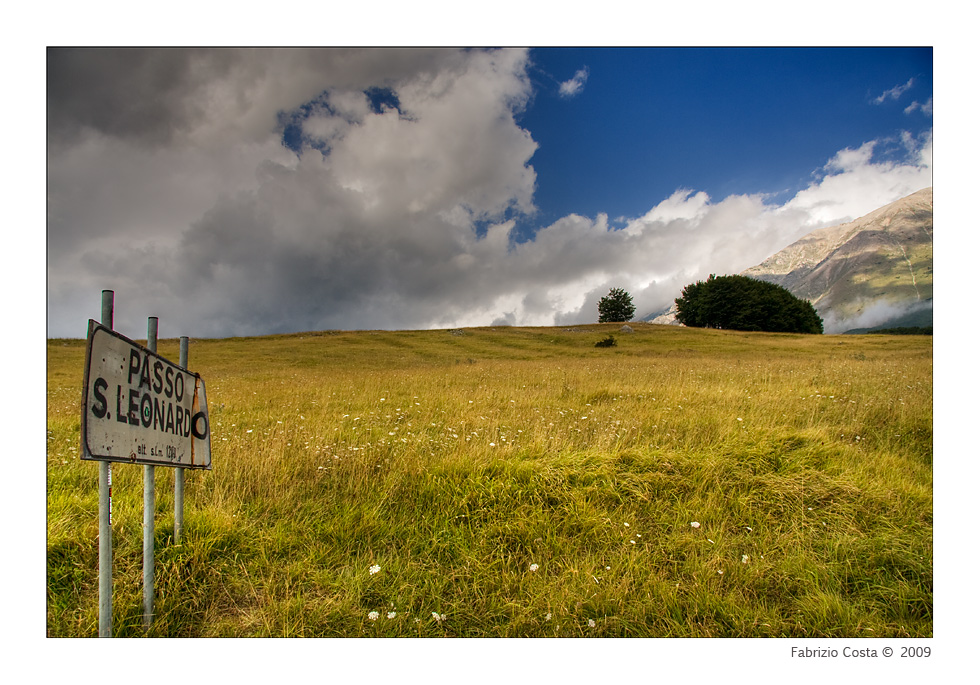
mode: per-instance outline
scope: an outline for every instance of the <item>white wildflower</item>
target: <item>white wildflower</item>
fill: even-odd
[[[691,527],[697,529],[698,527],[699,529],[701,524],[699,522],[695,521],[694,521],[690,523]]]
[[[535,563],[532,563],[529,568],[531,569],[529,570],[533,572],[539,569],[539,565]]]
[[[372,565],[369,569],[369,575],[373,575],[377,573],[381,570],[379,565],[375,564],[376,565]]]
[[[588,621],[588,625],[590,628],[594,628],[596,625],[595,621],[593,619],[589,619]]]
[[[394,611],[389,611],[387,614],[387,618],[390,619],[392,619],[396,617],[396,612]]]
[[[374,621],[376,621],[379,617],[379,613],[376,611],[370,611],[368,615],[369,620]]]
[[[552,613],[550,612],[548,612],[545,616],[545,621],[550,621],[552,617]]]
[[[748,555],[744,554],[743,554],[741,558],[741,560],[743,564],[747,564],[749,559]]]

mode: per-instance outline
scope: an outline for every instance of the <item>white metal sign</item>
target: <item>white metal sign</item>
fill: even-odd
[[[189,372],[94,320],[90,320],[89,325],[82,405],[81,432],[82,459],[208,469],[211,465],[209,421],[204,381],[198,374]]]

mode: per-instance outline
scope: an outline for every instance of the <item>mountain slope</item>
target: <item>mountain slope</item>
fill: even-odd
[[[823,320],[825,333],[838,333],[856,329],[932,325],[933,247],[933,191],[931,187],[917,192],[850,222],[814,231],[755,266],[743,271],[744,275],[781,285],[798,297],[809,300]],[[654,323],[676,323],[676,306],[648,317]]]
[[[824,320],[826,332],[840,332],[860,326],[871,327],[882,325],[908,312],[931,310],[933,271],[933,190],[927,188],[883,207],[852,222],[816,230],[742,274],[781,285],[799,297],[810,300]]]

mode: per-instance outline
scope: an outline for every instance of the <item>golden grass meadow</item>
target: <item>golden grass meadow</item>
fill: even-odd
[[[142,625],[142,467],[113,463],[113,635],[172,637],[931,637],[933,633],[933,338],[925,336],[765,334],[634,324],[635,333],[621,333],[617,323],[560,328],[477,328],[460,330],[328,332],[249,338],[191,340],[188,365],[206,380],[210,414],[213,471],[186,471],[184,537],[173,541],[173,470],[156,468],[155,619],[148,631]],[[98,465],[79,458],[80,406],[85,340],[47,340],[47,636],[95,636],[98,632]],[[159,340],[159,354],[177,361],[177,340]],[[611,333],[615,347],[594,347]]]

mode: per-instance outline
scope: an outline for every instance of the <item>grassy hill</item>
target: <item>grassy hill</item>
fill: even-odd
[[[190,367],[208,383],[214,471],[187,473],[184,542],[173,545],[173,471],[156,469],[156,617],[150,636],[350,636],[883,637],[932,635],[932,337],[920,336],[815,336],[745,333],[638,324],[634,334],[620,334],[618,325],[407,332],[338,332],[190,342]],[[97,466],[78,457],[84,340],[49,340],[48,347],[47,522],[47,636],[95,636],[98,624]],[[142,468],[115,463],[113,471],[114,634],[142,636]],[[177,340],[160,340],[159,353],[177,360]],[[616,347],[593,346],[612,333]]]

